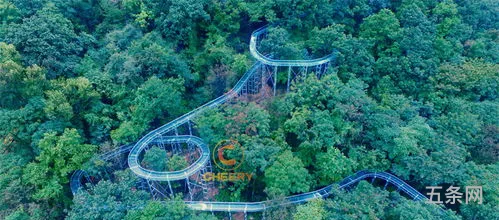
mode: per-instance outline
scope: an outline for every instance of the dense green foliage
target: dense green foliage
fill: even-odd
[[[308,203],[291,210],[285,209],[262,215],[300,219],[351,219],[363,217],[377,219],[499,219],[499,155],[498,151],[499,113],[498,91],[499,73],[499,4],[490,0],[404,0],[400,1],[286,0],[211,0],[0,0],[0,180],[0,219],[156,219],[200,219],[215,218],[190,212],[178,196],[167,203],[152,202],[146,193],[134,187],[134,176],[127,170],[114,174],[117,181],[101,181],[93,188],[72,198],[68,182],[72,172],[87,166],[91,158],[118,146],[136,141],[149,130],[157,127],[227,91],[252,63],[247,50],[250,32],[266,23],[274,24],[261,46],[263,51],[273,51],[276,58],[294,59],[319,57],[338,49],[338,58],[327,76],[318,79],[311,76],[294,85],[289,93],[248,102],[242,101],[224,106],[196,119],[196,130],[211,147],[223,139],[236,138],[245,148],[245,162],[240,170],[255,174],[251,183],[221,184],[217,199],[221,201],[259,201],[308,191],[338,181],[358,170],[367,169],[392,172],[422,192],[431,185],[483,186],[485,204],[464,204],[448,207],[458,213],[439,212],[435,206],[413,202],[394,192],[385,191],[363,182],[349,192],[339,191],[330,199]],[[166,170],[178,170],[188,165],[182,157],[166,155],[158,147],[142,161],[143,165]],[[168,163],[160,160],[169,156]]]

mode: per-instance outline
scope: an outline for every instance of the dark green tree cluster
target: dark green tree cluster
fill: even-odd
[[[290,93],[261,105],[270,116],[268,138],[280,146],[271,151],[276,154],[268,159],[263,174],[251,169],[256,175],[255,186],[265,187],[266,197],[274,198],[307,191],[339,180],[357,170],[367,169],[391,172],[414,184],[422,193],[426,185],[459,185],[463,191],[466,185],[482,185],[492,197],[497,189],[486,185],[497,180],[490,176],[498,166],[497,140],[497,84],[499,75],[497,61],[485,48],[497,52],[497,41],[483,39],[486,33],[494,32],[494,27],[480,28],[464,19],[464,9],[469,3],[448,1],[438,2],[413,2],[405,1],[399,4],[387,4],[380,8],[371,5],[366,14],[356,11],[352,19],[334,19],[328,27],[312,27],[310,32],[304,34],[286,20],[270,30],[261,46],[263,50],[274,51],[279,58],[309,58],[309,54],[320,56],[330,53],[332,47],[338,49],[336,76],[327,76],[320,80],[311,77],[296,85]],[[205,122],[199,124],[202,136],[212,141],[230,137],[242,140],[240,133],[231,133],[230,128],[246,123],[230,114],[232,106],[224,106],[221,113],[212,113]],[[497,217],[497,213],[492,210],[497,199],[492,198],[486,205],[462,205],[452,208],[466,218],[488,219]],[[245,185],[240,189],[228,187],[229,191],[243,193],[236,198],[252,200],[259,197]],[[410,213],[390,213],[376,218],[418,218]],[[475,54],[472,44],[480,41],[490,46],[483,47],[482,55]],[[482,2],[485,11],[497,8],[490,4]],[[256,147],[254,141],[247,143],[250,152]],[[243,120],[251,109],[246,109],[240,113]],[[264,120],[260,120],[253,125],[259,127]],[[423,206],[418,209],[433,209]],[[284,19],[285,15],[276,15]]]
[[[173,219],[177,220],[186,219],[212,219],[213,217],[204,213],[200,214],[196,214],[189,209],[182,200],[180,195],[170,200],[160,201],[151,201],[149,192],[135,189],[137,178],[130,170],[116,172],[116,181],[101,181],[88,191],[84,191],[76,196],[72,208],[67,217],[69,219],[116,219],[139,220],[166,219]]]

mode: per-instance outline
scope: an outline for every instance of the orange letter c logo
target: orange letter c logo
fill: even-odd
[[[240,144],[236,141],[232,140],[223,140],[218,142],[211,153],[212,155],[212,159],[216,166],[222,170],[229,171],[235,170],[241,165],[244,160],[244,150]],[[229,153],[230,150],[230,158],[224,158],[224,152]],[[227,153],[225,156],[228,156]]]
[[[232,145],[227,145],[222,147],[218,149],[218,157],[221,163],[228,166],[233,166],[236,162],[236,160],[234,159],[230,159],[228,160],[224,158],[223,153],[225,150],[226,149],[233,150],[234,148],[235,147],[231,144]]]

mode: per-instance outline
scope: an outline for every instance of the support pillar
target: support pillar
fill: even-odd
[[[190,185],[190,181],[189,180],[187,176],[186,181],[190,197],[191,202],[193,199],[193,193]]]
[[[286,92],[289,92],[290,83],[291,73],[291,66],[289,66],[288,69],[287,84],[287,88]]]
[[[319,80],[321,78],[322,74],[322,70],[323,64],[319,65],[317,67],[318,70],[316,74]]]
[[[176,143],[174,144],[176,147],[176,149],[179,154],[182,153],[182,147],[180,143]],[[175,129],[175,136],[176,136],[180,135],[178,134],[178,130],[176,126]]]
[[[257,70],[249,80],[248,78],[248,83],[251,83],[251,89],[249,90],[249,94],[256,94],[257,80],[256,82],[257,78]]]
[[[243,88],[246,88],[246,94],[251,94],[252,89],[253,85],[252,87],[252,81],[250,77],[244,85]]]
[[[158,145],[161,147],[159,148],[161,148],[166,151],[167,151],[167,150],[163,142],[161,141],[160,140]]]
[[[273,95],[276,96],[276,92],[277,80],[277,66],[274,67],[274,72],[273,76],[274,74],[273,79],[274,77],[273,84]]]
[[[267,83],[268,78],[267,77],[267,68],[265,64],[263,64],[261,70],[260,74],[261,74],[260,80],[262,87],[263,89]],[[265,92],[263,92],[262,95],[262,97],[265,97]]]
[[[147,182],[148,187],[152,197],[154,198],[152,199],[156,199],[156,197],[154,193],[154,191],[149,180],[146,180]]]
[[[189,135],[192,135],[192,132],[191,123],[189,119],[187,122],[188,125]]]
[[[171,183],[168,179],[167,183],[168,181],[168,184],[170,192],[170,196],[173,197],[174,193],[173,195],[172,185],[171,187]]]

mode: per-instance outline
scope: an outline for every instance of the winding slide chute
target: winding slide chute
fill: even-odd
[[[254,31],[251,36],[250,43],[250,53],[258,61],[242,77],[230,91],[223,95],[187,113],[164,125],[150,132],[144,136],[135,144],[123,146],[101,156],[101,159],[106,160],[121,154],[128,152],[128,164],[130,169],[137,175],[147,180],[162,181],[169,181],[184,180],[188,178],[205,167],[209,160],[210,151],[207,145],[201,138],[191,135],[186,135],[166,136],[167,133],[188,122],[204,111],[220,105],[231,99],[237,97],[246,83],[257,71],[261,65],[267,65],[277,67],[309,67],[323,65],[328,63],[335,59],[335,52],[329,55],[318,59],[308,60],[275,60],[261,54],[257,49],[257,42],[260,36],[267,31],[267,25]],[[199,201],[186,201],[186,203],[192,210],[209,211],[245,212],[260,212],[272,207],[303,203],[315,198],[322,198],[326,197],[330,194],[333,187],[344,188],[355,184],[362,180],[369,179],[381,179],[393,185],[415,200],[426,200],[427,198],[402,180],[391,174],[384,172],[377,172],[361,171],[344,179],[340,183],[330,185],[315,191],[305,193],[287,197],[278,201],[250,202],[221,202]],[[199,158],[187,168],[181,170],[168,172],[164,171],[156,171],[147,169],[141,166],[139,162],[139,154],[153,144],[159,143],[166,144],[174,144],[185,143],[194,145],[200,149],[201,154]],[[71,179],[71,190],[75,195],[81,187],[81,179],[87,175],[84,171],[79,170],[74,173]]]

